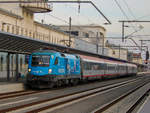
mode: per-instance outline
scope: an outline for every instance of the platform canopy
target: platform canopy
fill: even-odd
[[[89,52],[76,49],[60,45],[54,44],[48,42],[35,39],[31,39],[31,38],[19,35],[17,35],[5,32],[0,31],[0,52],[7,52],[21,54],[30,54],[34,51],[42,49],[50,49],[63,52],[78,54],[93,56],[94,56],[107,59],[111,60],[124,62],[128,63],[132,63],[133,62],[130,62],[120,59],[107,56],[97,54]],[[143,66],[144,65],[134,63],[133,64],[139,65]]]
[[[69,48],[67,47],[55,44],[50,43],[35,39],[33,39],[23,36],[12,34],[4,32],[1,32],[0,30],[0,51],[7,52],[16,53],[29,54],[34,51],[37,50],[45,48],[53,49],[58,50],[56,49],[61,50],[63,50]]]

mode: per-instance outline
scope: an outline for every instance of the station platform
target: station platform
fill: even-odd
[[[150,113],[150,96],[149,96],[140,108],[137,113]]]
[[[150,74],[150,71],[145,71],[147,72],[139,72],[138,75],[141,75]]]
[[[142,105],[137,112],[138,113],[150,113],[150,96],[149,96]],[[150,74],[150,71],[146,72],[141,72],[137,74],[140,75]]]
[[[22,82],[23,83],[19,82],[0,82],[0,94],[6,93],[19,91],[23,91],[25,88],[24,87],[24,83]]]

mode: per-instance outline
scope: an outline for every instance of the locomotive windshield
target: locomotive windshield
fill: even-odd
[[[50,56],[46,55],[33,55],[32,58],[32,66],[49,66],[50,58]]]

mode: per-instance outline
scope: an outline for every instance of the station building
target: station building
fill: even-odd
[[[51,12],[53,9],[52,4],[48,4],[46,1],[48,0],[32,0],[37,2],[35,3],[22,3],[29,0],[19,0],[24,2],[14,3],[3,3],[0,7],[0,32],[2,33],[6,33],[11,36],[12,34],[18,37],[16,38],[23,37],[28,38],[32,40],[42,41],[48,43],[61,45],[66,46],[70,45],[69,44],[69,34],[63,30],[59,29],[56,29],[56,27],[38,22],[37,23],[34,19],[34,14],[36,13],[40,13]],[[15,43],[10,43],[14,41],[12,36],[11,39],[4,40],[4,38],[2,34],[3,39],[0,38],[1,39],[1,43],[3,43],[0,48],[0,81],[5,81],[7,80],[12,81],[20,79],[20,75],[22,78],[26,75],[27,71],[28,57],[27,53],[23,52],[22,49],[27,46],[27,42],[26,44],[20,42],[19,44],[24,44],[19,46],[18,47],[22,46],[19,51],[19,48],[10,48],[14,44],[18,45],[16,44],[17,40]],[[93,49],[89,50],[89,52],[92,52],[97,53],[95,44],[98,40],[99,44],[103,44],[104,46],[104,39],[106,30],[103,27],[95,25],[90,25],[86,26],[79,26],[83,28],[80,29],[82,33],[78,32],[81,39],[78,40],[74,34],[71,35],[71,47],[73,48],[82,49],[86,50],[81,46],[87,43],[86,47],[88,46],[87,45]],[[99,51],[103,51],[100,48],[99,49]],[[90,42],[94,42],[91,45]],[[17,49],[17,51],[11,51],[14,50]],[[74,29],[75,26],[71,28]],[[12,0],[10,1],[14,1],[16,0]],[[97,38],[101,37],[101,39]],[[87,41],[88,43],[84,42]],[[36,48],[36,44],[35,47],[33,48]],[[9,48],[12,50],[7,49]],[[78,28],[77,25],[76,28]],[[73,30],[72,33],[74,32]],[[88,37],[93,37],[91,38]]]
[[[90,24],[88,25],[71,25],[71,31],[69,31],[69,26],[65,25],[57,25],[56,27],[59,29],[65,31],[63,32],[69,33],[69,32],[75,37],[74,40],[74,48],[90,52],[96,53],[102,55],[106,55],[107,57],[108,53],[108,48],[105,47],[105,43],[106,39],[105,40],[106,34],[106,30],[103,26],[96,24]]]
[[[132,57],[133,60],[131,61],[139,64],[143,64],[142,57],[141,58],[141,53],[133,53],[132,55],[133,59]]]
[[[114,47],[109,47],[108,51],[109,50],[108,54],[109,52],[108,56],[115,57],[113,58],[118,58],[123,60],[127,60],[127,58],[128,50],[124,48]]]
[[[128,60],[128,49],[123,48],[118,45],[112,44],[108,41],[106,41],[106,48],[107,46],[109,53],[108,51],[108,56],[121,59],[124,60]]]
[[[104,46],[105,48],[105,41],[106,33],[106,29],[102,26],[95,24],[90,24],[88,25],[72,25],[71,27],[71,31],[70,31],[72,35],[76,36],[76,38],[84,40],[88,42],[90,42],[94,44],[98,44],[100,46]],[[57,26],[57,27],[65,32],[69,33],[69,26],[61,25]]]

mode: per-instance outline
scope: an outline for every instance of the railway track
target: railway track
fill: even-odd
[[[39,93],[44,92],[42,91],[20,91],[18,92],[8,93],[0,95],[0,100],[5,99],[16,97],[27,95]]]
[[[0,100],[5,99],[16,97],[23,96],[27,95],[40,93],[45,92],[51,91],[47,89],[45,90],[27,90],[19,91],[4,93],[0,93]],[[59,87],[61,88],[54,88],[50,90],[53,90],[63,89],[63,87]],[[112,85],[113,83],[112,84],[108,84],[101,87],[103,87],[108,85]],[[97,86],[96,88],[98,88]],[[140,76],[139,77],[140,79]]]
[[[119,113],[119,112],[132,113],[136,108],[147,95],[149,95],[150,91],[149,84],[150,86],[150,81],[144,83],[132,90],[127,92],[127,93],[124,94],[110,102],[97,109],[92,112],[93,113],[107,113],[111,111],[113,112],[114,110],[114,112],[117,111]],[[123,106],[121,108],[121,104],[122,104],[126,105],[124,103],[128,104],[127,107]],[[125,107],[125,109],[122,108]],[[133,102],[128,102],[131,101]],[[133,99],[134,98],[136,99]]]
[[[127,113],[131,113],[135,110],[138,105],[140,105],[143,100],[148,97],[150,93],[150,89],[148,90],[142,95],[141,96],[141,97],[137,99],[137,101],[130,107],[131,108],[127,110]]]
[[[85,91],[81,91],[69,94],[56,97],[43,100],[35,102],[22,105],[19,105],[17,106],[4,109],[1,109],[0,112],[4,113],[6,112],[17,113],[21,113],[19,112],[24,113],[22,112],[31,113],[42,112],[46,110],[51,111],[52,111],[59,108],[61,106],[65,106],[73,102],[79,101],[83,100],[92,96],[99,95],[101,93],[118,88],[120,88],[126,85],[132,84],[140,81],[141,78],[137,78],[137,79],[127,81],[115,84],[113,84],[103,87],[98,87],[91,89],[89,89]]]

